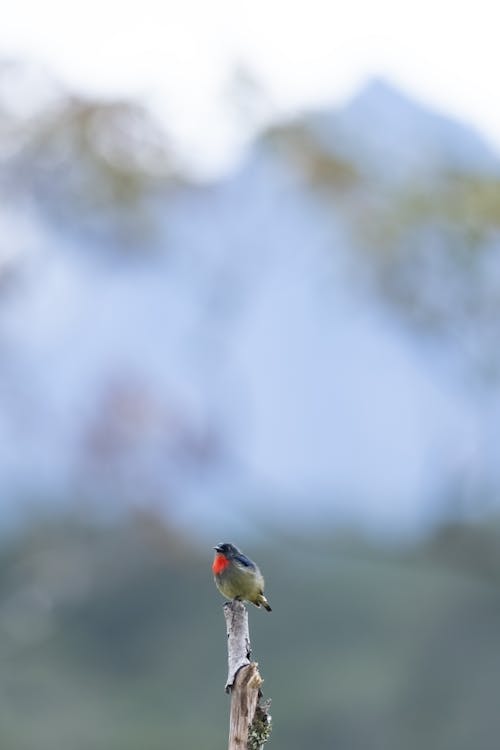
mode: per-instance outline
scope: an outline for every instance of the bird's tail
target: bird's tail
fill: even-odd
[[[259,594],[259,595],[256,601],[257,606],[262,606],[269,612],[273,611],[272,610],[266,598],[263,594]]]

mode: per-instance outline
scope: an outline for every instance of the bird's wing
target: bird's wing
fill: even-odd
[[[236,563],[246,568],[253,569],[256,567],[254,563],[242,553],[238,553],[240,554],[235,555],[234,560]]]

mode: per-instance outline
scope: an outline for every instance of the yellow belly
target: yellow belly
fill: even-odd
[[[215,576],[215,582],[220,592],[228,599],[240,598],[250,601],[255,601],[259,594],[263,591],[264,581],[260,571],[242,571],[238,570],[224,571],[222,574]]]

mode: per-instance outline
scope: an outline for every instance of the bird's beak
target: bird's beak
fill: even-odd
[[[218,552],[220,552],[221,551],[220,546],[221,545],[216,545],[213,549]]]

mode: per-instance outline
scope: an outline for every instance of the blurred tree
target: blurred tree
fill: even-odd
[[[124,100],[107,101],[71,94],[55,86],[46,99],[37,98],[37,108],[27,113],[21,108],[12,106],[12,86],[7,86],[7,78],[15,76],[20,90],[26,90],[30,81],[21,80],[19,66],[4,68],[4,96],[0,98],[0,107],[7,113],[0,132],[2,164],[2,181],[11,195],[26,195],[58,222],[70,222],[73,228],[124,249],[139,249],[143,251],[160,240],[160,230],[164,229],[154,202],[164,191],[180,188],[182,181],[164,130],[141,105]]]
[[[500,335],[500,257],[498,251],[500,239],[500,178],[476,174],[448,173],[422,186],[410,185],[371,204],[352,226],[358,240],[356,245],[362,254],[362,259],[371,271],[373,281],[383,298],[412,326],[439,339],[458,353],[463,365],[463,374],[479,379],[483,385],[498,385],[500,373],[500,349],[497,345]]]
[[[340,260],[352,286],[362,296],[369,296],[388,310],[393,321],[399,321],[411,332],[417,345],[428,349],[426,357],[453,388],[460,388],[469,402],[474,421],[473,449],[463,466],[452,467],[447,488],[438,487],[436,505],[447,513],[488,507],[498,495],[500,472],[496,451],[500,389],[500,172],[492,156],[490,166],[475,170],[454,167],[445,141],[436,139],[432,162],[427,160],[421,172],[415,167],[414,154],[411,168],[393,171],[387,146],[384,160],[370,157],[371,140],[363,130],[352,132],[334,114],[306,116],[269,129],[262,138],[279,158],[284,159],[315,194],[334,225],[335,259]],[[344,234],[339,243],[339,226]]]
[[[334,150],[326,149],[306,124],[298,121],[268,128],[263,137],[263,142],[269,146],[303,175],[309,185],[316,189],[325,190],[334,194],[336,200],[340,200],[344,193],[348,193],[360,183],[361,176],[355,163]]]
[[[379,173],[363,165],[363,156],[354,158],[352,144],[346,145],[345,136],[337,132],[334,117],[324,124],[310,116],[267,129],[262,140],[304,177],[308,185],[323,199],[326,210],[346,227],[351,241],[347,250],[348,260],[354,272],[351,278],[365,291],[368,283],[374,293],[417,333],[432,336],[461,359],[463,376],[472,376],[484,385],[498,385],[500,376],[500,280],[500,175],[495,172],[469,172],[453,169],[446,157],[445,143],[442,156],[436,152],[434,170],[427,174],[425,182],[412,173],[395,182],[381,179]]]

